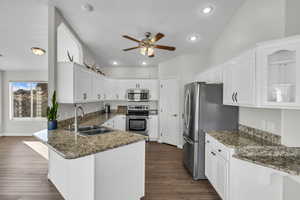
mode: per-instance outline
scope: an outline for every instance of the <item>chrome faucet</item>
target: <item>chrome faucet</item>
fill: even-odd
[[[77,133],[78,133],[79,126],[78,117],[78,109],[81,110],[82,114],[80,116],[82,119],[84,116],[84,111],[82,106],[80,105],[75,104],[74,120],[74,132]]]

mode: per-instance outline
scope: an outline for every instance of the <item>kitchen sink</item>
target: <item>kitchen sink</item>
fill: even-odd
[[[92,126],[82,126],[78,128],[78,130],[79,134],[84,135],[94,135],[108,133],[114,131],[109,128],[101,126],[97,126],[96,125]],[[74,131],[74,128],[70,128],[66,130],[73,131]]]
[[[103,134],[108,133],[114,131],[110,129],[109,128],[101,126],[100,126],[98,127],[97,128],[84,131],[80,131],[78,132],[82,135],[92,135]]]

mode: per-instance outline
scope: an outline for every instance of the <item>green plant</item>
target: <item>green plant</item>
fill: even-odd
[[[58,104],[56,100],[56,91],[53,92],[52,101],[52,106],[48,106],[47,111],[47,115],[48,121],[53,121],[57,119]]]

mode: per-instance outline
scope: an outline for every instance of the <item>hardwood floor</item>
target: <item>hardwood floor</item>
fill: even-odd
[[[63,200],[63,199],[54,186],[48,181],[47,176],[47,160],[31,149],[22,142],[36,140],[32,137],[2,137],[0,140],[0,200]]]
[[[0,140],[0,200],[64,200],[54,186],[47,179],[47,160],[32,150],[27,146],[23,144],[23,141],[35,141],[34,137],[2,137]],[[143,200],[221,200],[207,180],[201,181],[193,181],[182,165],[182,154],[180,149],[168,145],[153,143],[146,144],[146,196]]]
[[[153,143],[148,143],[146,147],[146,191],[145,200],[221,200],[213,188],[207,180],[199,181],[193,181],[190,175],[187,173],[182,164],[182,150],[172,146],[163,144]]]

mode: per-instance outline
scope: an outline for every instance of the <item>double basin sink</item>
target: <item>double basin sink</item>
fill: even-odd
[[[102,134],[108,133],[113,131],[112,129],[102,126],[98,126],[95,125],[91,126],[83,126],[78,128],[78,131],[80,135],[88,136]],[[68,129],[66,130],[73,131],[74,131],[74,128],[70,128],[72,129]]]

